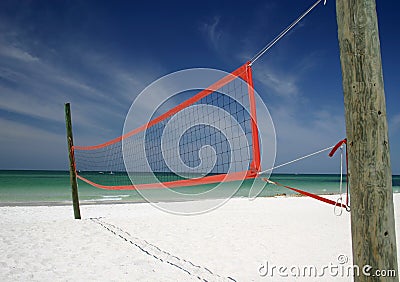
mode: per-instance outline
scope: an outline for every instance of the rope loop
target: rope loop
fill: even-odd
[[[341,216],[343,212],[343,199],[341,195],[336,201],[335,205],[334,206],[334,214],[337,216]],[[346,208],[347,210],[347,205]]]

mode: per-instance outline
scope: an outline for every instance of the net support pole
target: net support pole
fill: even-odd
[[[360,276],[354,276],[355,281],[399,281],[397,258],[392,180],[389,149],[388,132],[380,45],[375,0],[336,0],[337,21],[343,84],[348,152],[350,193],[351,205],[351,224],[353,263],[361,268],[366,265],[371,265],[370,276],[360,272]],[[382,277],[374,276],[376,270],[394,270],[396,277]]]
[[[78,191],[77,178],[76,176],[75,161],[73,149],[73,142],[72,125],[71,118],[70,103],[66,103],[65,106],[65,117],[66,125],[67,139],[69,159],[70,179],[71,186],[72,190],[72,198],[74,214],[75,219],[81,219],[79,203]]]

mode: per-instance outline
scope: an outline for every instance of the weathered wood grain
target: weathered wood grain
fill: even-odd
[[[376,269],[392,269],[396,271],[397,277],[392,278],[372,277],[363,276],[355,277],[355,281],[398,281],[398,272],[392,187],[392,179],[390,163],[388,131],[380,47],[375,0],[337,0],[336,4],[339,41],[343,83],[346,125],[349,158],[351,210],[352,243],[354,264],[359,266],[372,265],[371,275]]]

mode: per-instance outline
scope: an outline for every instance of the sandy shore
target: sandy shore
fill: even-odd
[[[320,275],[325,265],[349,266],[351,261],[350,216],[346,211],[339,217],[334,215],[332,206],[304,197],[279,197],[275,198],[260,198],[253,201],[246,199],[232,199],[225,205],[211,212],[194,216],[180,216],[163,212],[148,204],[92,205],[81,206],[82,220],[74,220],[71,206],[51,206],[1,207],[0,254],[0,281],[110,281],[218,281],[293,281],[292,273],[303,270],[305,266],[314,266]],[[311,281],[352,281],[351,277],[338,277],[325,273],[324,278],[307,276],[298,280]],[[400,194],[395,194],[396,221],[400,224]],[[272,266],[298,267],[279,274],[276,269],[271,273]],[[396,227],[399,247],[400,228]],[[334,200],[337,196],[328,196]]]

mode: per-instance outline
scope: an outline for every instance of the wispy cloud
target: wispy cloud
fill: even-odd
[[[283,163],[332,145],[345,136],[345,125],[343,111],[317,103],[311,98],[316,94],[310,93],[309,84],[304,82],[320,67],[319,54],[317,50],[313,50],[306,54],[299,54],[295,58],[289,50],[278,46],[253,66],[253,75],[256,89],[260,94],[270,111],[275,125],[277,140],[277,151],[276,164]],[[328,173],[337,172],[338,164],[330,159],[326,153],[275,171],[277,172]],[[251,57],[247,52],[238,52],[238,58],[242,60]]]
[[[397,133],[400,129],[400,113],[397,114],[390,118],[389,123],[389,129],[391,133],[392,134],[393,134]]]
[[[19,61],[27,63],[38,60],[38,58],[33,56],[27,52],[18,48],[14,46],[0,45],[0,55],[4,57],[9,58],[15,59]]]
[[[334,108],[321,106],[313,101],[309,86],[304,81],[314,74],[316,69],[321,68],[320,52],[317,48],[306,52],[292,53],[291,44],[298,44],[298,38],[296,38],[296,30],[302,29],[308,25],[303,21],[296,29],[291,31],[281,42],[262,57],[253,67],[253,75],[256,89],[269,109],[274,122],[277,136],[277,163],[282,163],[331,145],[345,136],[345,126],[343,112]],[[204,26],[203,31],[216,52],[224,58],[224,48],[219,47],[228,45],[232,56],[239,64],[245,62],[286,26],[278,27],[270,20],[274,18],[273,11],[278,7],[267,6],[263,12],[250,18],[252,19],[251,26],[258,30],[249,29],[240,33],[240,41],[237,36],[233,36],[239,44],[229,44],[229,30],[223,29],[219,18],[215,18]],[[279,170],[279,172],[336,172],[338,165],[325,155]],[[267,17],[264,13],[271,13]],[[291,24],[289,18],[287,24]]]
[[[32,56],[26,51],[15,46],[14,42],[10,42],[0,37],[0,57],[3,64],[0,70],[0,89],[2,96],[0,103],[0,108],[10,111],[56,121],[64,121],[59,109],[62,103],[70,100],[75,101],[86,107],[86,111],[82,112],[82,123],[94,124],[96,118],[105,114],[110,115],[113,109],[118,110],[117,115],[121,115],[120,109],[128,110],[126,106],[134,97],[137,93],[145,87],[147,82],[158,76],[156,75],[128,69],[120,68],[109,62],[102,63],[98,61],[90,61],[85,55],[85,50],[81,50],[81,58],[74,58],[85,63],[86,72],[80,72],[75,69],[71,69],[60,62],[50,61]],[[97,103],[95,109],[89,105],[94,101],[103,101],[103,104]],[[96,81],[92,79],[99,76],[104,79]],[[24,47],[29,50],[29,45]]]
[[[280,68],[276,67],[275,69],[267,65],[262,65],[261,67],[257,67],[257,70],[254,75],[256,79],[272,91],[269,92],[282,97],[287,98],[292,98],[299,94],[299,88],[296,82],[300,79],[298,74],[291,73],[288,71],[279,70]]]
[[[92,50],[88,50],[81,46],[77,53],[76,41],[74,46],[69,46],[68,42],[60,45],[59,49],[45,46],[41,41],[41,54],[34,54],[34,38],[27,38],[22,42],[19,38],[20,28],[3,21],[0,22],[1,30],[7,30],[7,33],[0,34],[0,59],[1,63],[0,72],[0,114],[11,113],[7,120],[1,120],[3,133],[0,140],[2,157],[1,166],[6,166],[9,159],[5,157],[6,151],[16,144],[27,147],[31,147],[29,140],[40,140],[49,147],[65,145],[64,103],[71,101],[76,143],[81,144],[96,144],[115,137],[122,133],[123,123],[127,112],[136,95],[150,82],[159,76],[160,67],[151,62],[146,66],[131,67],[111,61],[107,53],[97,53]],[[64,148],[60,148],[47,157],[56,160],[57,168],[63,168],[65,157]],[[25,132],[29,135],[17,138],[18,132]],[[79,62],[79,66],[70,65],[71,61]],[[55,130],[54,123],[58,124],[59,130]],[[46,145],[41,146],[36,147],[46,150]],[[27,153],[25,159],[35,152]],[[29,122],[36,119],[42,122]],[[37,164],[36,168],[43,167]]]
[[[0,162],[0,169],[30,169],[34,168],[49,169],[61,169],[67,166],[66,141],[65,137],[58,134],[47,131],[37,127],[6,119],[0,118],[0,125],[2,132],[0,135],[0,143],[2,147],[1,153],[2,159]],[[17,151],[19,155],[15,155]]]
[[[332,111],[327,111],[314,113],[309,111],[310,118],[307,120],[298,117],[299,113],[295,108],[283,106],[271,110],[271,114],[275,124],[277,139],[277,164],[283,163],[292,160],[296,158],[333,145],[338,141],[345,137],[345,131],[344,116]],[[325,173],[337,172],[338,164],[330,159],[325,153],[283,168],[276,172],[288,172]]]
[[[214,16],[211,21],[202,23],[200,27],[201,30],[204,34],[208,40],[210,44],[215,50],[219,51],[221,47],[222,38],[223,33],[221,29],[220,28],[220,21],[221,17],[217,16]]]

